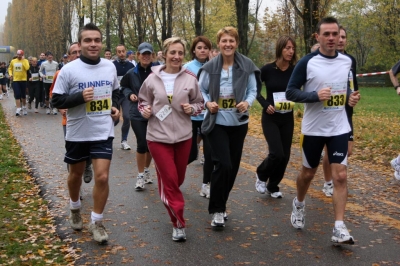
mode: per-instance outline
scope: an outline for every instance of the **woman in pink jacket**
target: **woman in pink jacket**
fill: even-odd
[[[180,187],[184,181],[187,163],[191,147],[192,127],[190,116],[199,114],[203,108],[203,100],[195,75],[181,67],[185,52],[186,43],[177,36],[163,41],[163,55],[165,59],[165,65],[151,67],[153,72],[144,82],[139,93],[139,110],[144,118],[149,119],[146,138],[148,143],[148,147],[156,165],[160,197],[168,211],[173,225],[172,240],[177,241],[186,241],[185,226],[185,221],[183,217],[184,199]]]

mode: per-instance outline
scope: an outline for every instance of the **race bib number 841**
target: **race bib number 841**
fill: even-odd
[[[111,106],[112,108],[111,99],[111,87],[109,86],[105,86],[101,87],[95,87],[94,90],[94,100],[91,101],[86,103],[86,115],[90,116],[101,115],[110,115],[111,113]]]

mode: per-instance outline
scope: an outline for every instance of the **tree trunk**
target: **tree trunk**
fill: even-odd
[[[236,11],[237,17],[237,25],[239,37],[239,50],[242,54],[247,55],[248,55],[248,37],[247,35],[249,30],[248,23],[249,0],[235,0]]]
[[[106,0],[106,47],[107,49],[111,49],[111,43],[110,32],[110,28],[111,10],[111,0]]]
[[[202,35],[201,15],[201,0],[194,0],[195,8],[195,35],[198,36]]]
[[[124,11],[123,0],[120,0],[119,2],[119,6],[118,23],[118,33],[119,43],[121,44],[125,44],[124,35],[123,23]]]

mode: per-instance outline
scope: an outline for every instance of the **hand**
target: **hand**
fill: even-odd
[[[114,122],[118,120],[120,116],[119,110],[115,107],[111,107],[111,115],[112,119]]]
[[[240,103],[236,105],[237,110],[241,113],[243,113],[247,111],[249,106],[249,103],[247,101],[244,101],[240,102]]]
[[[82,93],[83,95],[84,101],[87,102],[92,101],[94,98],[94,87],[92,86],[93,87],[85,88]]]
[[[29,81],[32,81],[32,78],[29,78]]]
[[[349,106],[353,107],[357,104],[361,97],[360,93],[358,92],[360,91],[354,91],[354,92],[350,94],[349,101]]]
[[[137,95],[133,94],[130,95],[130,100],[133,102],[137,102],[138,100],[138,99]]]
[[[194,111],[194,108],[188,103],[183,103],[185,104],[181,104],[181,106],[185,114],[192,115]]]
[[[397,90],[396,90],[398,95],[400,95],[400,87],[398,87]]]
[[[272,115],[270,114],[274,114],[275,110],[274,106],[270,105],[269,105],[266,110],[266,113]]]
[[[65,114],[66,116],[67,109],[59,109],[60,114],[64,116]]]
[[[213,114],[218,112],[219,107],[217,103],[215,102],[207,102],[206,105],[207,109]]]
[[[152,109],[150,105],[147,106],[143,109],[142,116],[147,119],[149,119],[152,113]]]
[[[331,96],[331,88],[329,87],[325,87],[327,88],[322,88],[322,89],[318,91],[318,96],[320,101],[330,100]]]

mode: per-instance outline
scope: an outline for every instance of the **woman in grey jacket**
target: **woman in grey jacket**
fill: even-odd
[[[146,137],[149,149],[156,166],[160,196],[170,216],[173,226],[172,240],[177,241],[186,241],[185,226],[185,221],[183,217],[184,199],[180,187],[184,181],[187,164],[191,146],[192,132],[192,125],[190,116],[202,113],[203,101],[196,77],[190,72],[181,67],[185,52],[185,42],[178,37],[173,37],[164,41],[163,48],[163,53],[165,60],[165,65],[152,67],[153,72],[144,82],[139,93],[139,110],[144,118],[148,119],[147,133]]]
[[[239,42],[239,38],[237,30],[232,27],[225,27],[217,33],[217,43],[220,49],[220,54],[211,60],[201,68],[198,74],[200,87],[204,99],[205,105],[207,111],[202,126],[202,131],[210,144],[212,152],[212,158],[214,165],[214,170],[211,176],[211,183],[210,200],[208,209],[212,217],[211,226],[215,229],[222,229],[224,226],[224,220],[227,219],[226,210],[226,203],[233,185],[239,168],[244,140],[248,129],[248,120],[249,116],[248,109],[251,105],[256,97],[257,87],[261,87],[260,74],[259,70],[250,59],[235,51]]]

